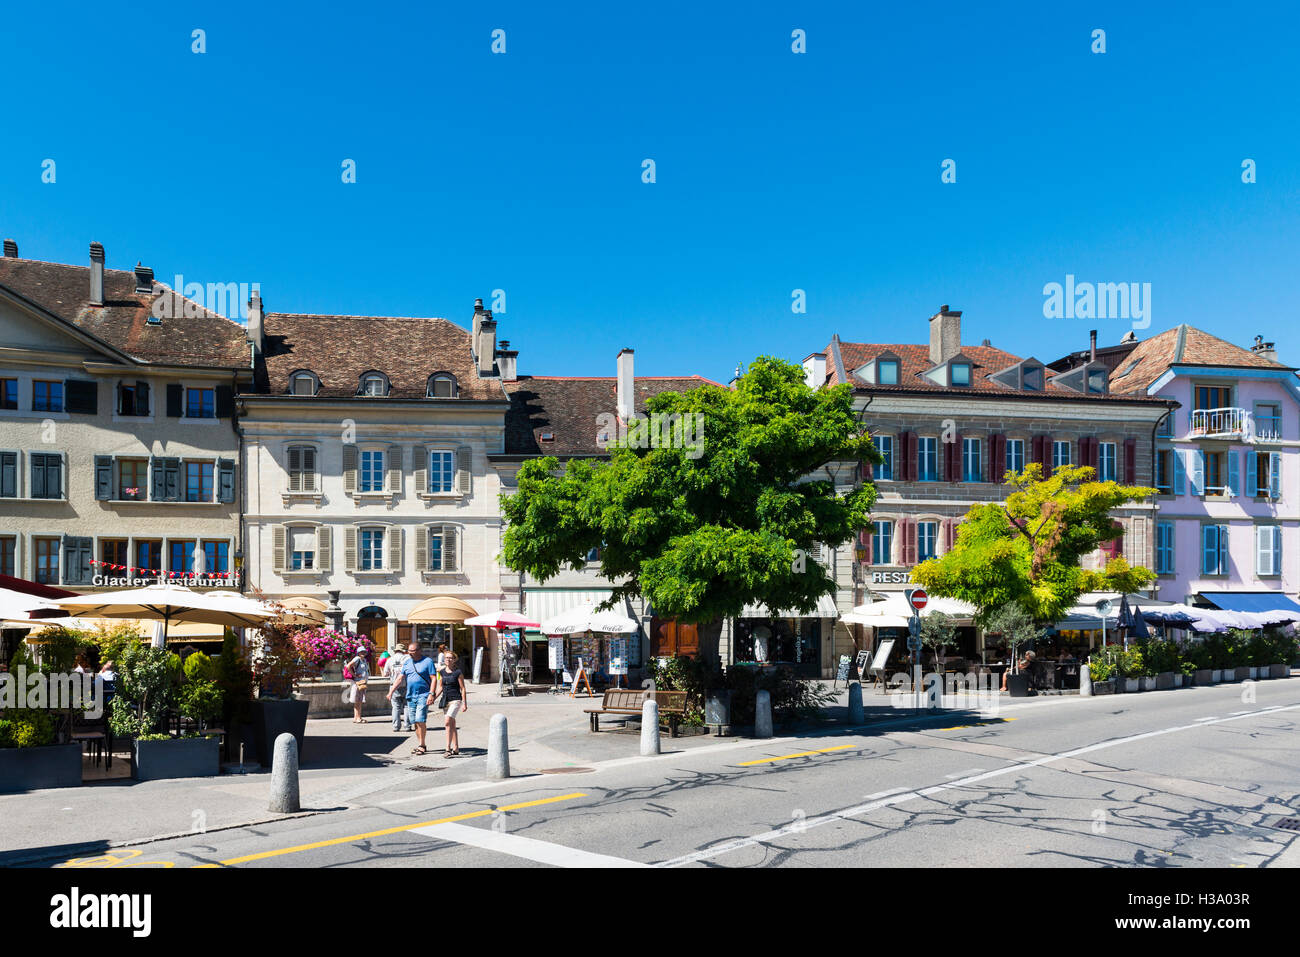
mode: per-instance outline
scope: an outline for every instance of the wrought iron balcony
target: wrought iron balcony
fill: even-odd
[[[1250,412],[1242,408],[1219,408],[1217,409],[1197,409],[1192,412],[1190,438],[1243,438],[1253,434]]]

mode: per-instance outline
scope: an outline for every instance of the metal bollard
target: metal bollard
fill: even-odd
[[[293,734],[286,732],[279,735],[275,740],[273,754],[271,785],[270,811],[280,813],[296,813],[300,811],[298,749],[296,740]]]
[[[507,718],[504,714],[497,713],[490,719],[486,775],[488,780],[502,780],[510,778]]]
[[[661,753],[660,746],[658,704],[654,699],[648,699],[643,702],[640,745],[640,755],[645,756],[657,755]]]
[[[848,711],[847,722],[851,725],[859,725],[865,723],[865,714],[863,700],[863,694],[861,684],[856,682],[849,685],[848,694]]]
[[[773,729],[770,692],[766,690],[759,690],[756,695],[755,710],[755,738],[771,738],[773,734]]]
[[[1093,691],[1089,665],[1090,659],[1084,661],[1080,668],[1080,679],[1079,692],[1080,696],[1093,696]]]

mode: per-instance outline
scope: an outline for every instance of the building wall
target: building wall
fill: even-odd
[[[1207,370],[1177,375],[1158,392],[1183,404],[1176,414],[1171,436],[1159,439],[1157,449],[1181,453],[1184,457],[1182,495],[1171,484],[1171,493],[1159,496],[1159,521],[1171,523],[1174,530],[1175,569],[1160,576],[1159,598],[1183,602],[1203,591],[1278,591],[1294,596],[1300,588],[1300,419],[1295,377],[1289,373],[1256,377],[1245,370]],[[1266,425],[1255,420],[1255,438],[1207,439],[1191,434],[1196,385],[1226,385],[1232,389],[1231,406],[1242,408],[1254,418],[1258,403],[1275,403],[1280,411],[1280,438],[1274,439],[1265,434]],[[1190,479],[1194,454],[1218,451],[1236,459],[1241,492],[1230,497],[1219,494],[1195,494]],[[1280,497],[1255,497],[1247,487],[1248,453],[1276,453],[1280,458]],[[1207,575],[1202,572],[1202,524],[1226,524],[1229,528],[1229,568],[1225,575]],[[1256,526],[1275,525],[1283,527],[1280,574],[1257,575],[1255,558]]]
[[[281,402],[245,396],[242,424],[246,434],[245,461],[250,477],[246,517],[249,580],[269,598],[308,595],[324,599],[335,589],[348,627],[356,630],[359,611],[373,604],[388,612],[388,644],[395,642],[413,606],[434,595],[450,595],[469,603],[481,614],[501,610],[507,602],[497,561],[501,530],[498,472],[488,466],[487,455],[501,451],[503,403],[470,403],[453,410],[358,402]],[[391,495],[369,496],[347,492],[344,486],[345,429],[356,447],[402,448],[401,479]],[[421,495],[416,492],[413,456],[415,446],[470,448],[471,489],[468,494]],[[401,530],[401,566],[380,571],[348,571],[345,562],[345,529],[365,523]],[[275,567],[275,527],[326,528],[331,552],[328,565],[304,572]],[[450,524],[460,529],[457,568],[453,573],[416,568],[416,536],[426,534],[431,524]],[[286,454],[290,445],[311,445],[317,449],[318,492],[290,493]]]
[[[0,497],[0,539],[12,538],[16,545],[16,575],[36,578],[35,540],[52,537],[60,541],[60,583],[82,591],[107,584],[73,574],[65,555],[63,536],[92,540],[92,558],[103,561],[106,541],[125,539],[130,543],[131,565],[135,564],[135,541],[161,539],[164,570],[189,571],[169,566],[170,541],[218,541],[224,543],[229,571],[234,572],[239,541],[238,440],[229,418],[192,420],[166,416],[166,385],[179,383],[207,388],[231,384],[233,373],[121,365],[49,327],[9,310],[0,324],[24,347],[9,344],[0,363],[0,377],[18,380],[18,410],[0,410],[0,450],[18,453],[20,480],[17,497]],[[211,502],[152,501],[147,480],[142,501],[123,501],[117,468],[112,469],[112,499],[96,498],[96,458],[105,456],[146,460],[167,458],[213,463],[213,493]],[[32,411],[33,380],[63,381],[69,379],[95,382],[96,413]],[[31,498],[31,455],[51,453],[62,456],[62,497],[56,500]],[[122,382],[149,382],[150,415],[118,416],[116,388]],[[217,461],[221,458],[236,463],[234,501],[217,502]],[[125,586],[127,572],[111,572],[92,565],[91,574],[110,574]]]

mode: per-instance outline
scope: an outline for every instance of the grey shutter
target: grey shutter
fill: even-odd
[[[396,526],[388,528],[386,533],[387,539],[387,570],[393,572],[400,572],[402,568],[403,528]]]
[[[166,413],[167,417],[178,418],[182,416],[183,410],[183,387],[177,383],[168,383],[166,386]]]
[[[287,459],[287,465],[289,476],[289,483],[288,488],[290,492],[302,491],[303,484],[302,477],[302,449],[297,446],[288,448]]]
[[[301,449],[301,464],[302,468],[301,485],[301,491],[314,492],[318,490],[317,479],[317,451],[315,447],[308,446]]]
[[[29,492],[29,498],[43,498],[47,496],[46,483],[45,455],[33,454],[29,456],[29,470],[31,478]]]
[[[61,547],[61,568],[62,580],[64,584],[83,585],[90,584],[92,578],[90,561],[93,549],[93,538],[63,535]]]
[[[150,459],[151,469],[151,485],[150,500],[155,501],[166,501],[166,491],[164,461],[161,457],[154,457]]]
[[[176,457],[163,458],[164,468],[164,501],[180,501],[180,458]]]
[[[346,493],[355,493],[357,489],[358,453],[356,445],[343,445],[343,468],[344,488]]]
[[[96,500],[109,500],[113,498],[113,474],[114,458],[110,455],[95,455],[94,460],[94,482]]]
[[[331,560],[332,532],[331,527],[322,525],[317,528],[316,533],[317,548],[316,553],[316,568],[322,571],[330,570]]]
[[[386,490],[390,492],[402,492],[403,462],[404,447],[397,445],[390,445],[387,450],[387,459]]]
[[[444,526],[442,530],[443,538],[443,571],[453,572],[458,570],[457,529],[453,526]]]
[[[135,414],[138,416],[147,416],[149,413],[149,383],[142,381],[135,382]]]
[[[272,525],[272,563],[274,572],[283,572],[287,566],[286,556],[287,548],[287,531],[286,526],[280,524]]]
[[[217,462],[217,500],[221,503],[233,503],[235,499],[235,463],[233,459],[219,458]]]
[[[430,565],[429,540],[431,534],[438,534],[437,527],[431,528],[425,527],[416,530],[415,541],[415,569],[420,572],[431,570]]]
[[[426,494],[428,490],[429,450],[425,445],[416,445],[413,449],[413,460],[412,464],[414,479],[415,491],[417,495]]]
[[[18,473],[18,454],[14,452],[0,452],[0,497],[17,497]]]
[[[349,572],[355,572],[357,565],[358,542],[357,529],[355,526],[346,526],[344,530],[345,532],[345,569]]]
[[[456,491],[461,494],[470,494],[472,490],[472,449],[467,446],[461,446],[456,449]]]

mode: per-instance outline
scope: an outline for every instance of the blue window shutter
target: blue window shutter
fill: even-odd
[[[1175,495],[1183,495],[1185,492],[1185,467],[1182,449],[1173,449],[1172,452],[1174,476],[1173,477]]]
[[[1270,483],[1269,492],[1271,498],[1275,500],[1280,500],[1281,496],[1281,486],[1280,475],[1281,457],[1280,453],[1269,453],[1270,459],[1270,468],[1269,479]]]
[[[1281,561],[1282,563],[1282,526],[1272,526],[1273,573],[1280,576],[1282,572]]]
[[[1228,526],[1222,525],[1218,527],[1218,559],[1217,572],[1220,574],[1228,574]]]
[[[1204,495],[1204,454],[1200,449],[1191,450],[1191,473],[1190,477],[1191,493],[1196,496]]]
[[[1253,497],[1259,494],[1257,482],[1257,453],[1254,451],[1249,451],[1245,453],[1245,484],[1246,494]]]
[[[1237,496],[1241,494],[1238,456],[1229,451],[1226,455],[1228,467],[1228,486],[1230,491],[1233,496]]]

